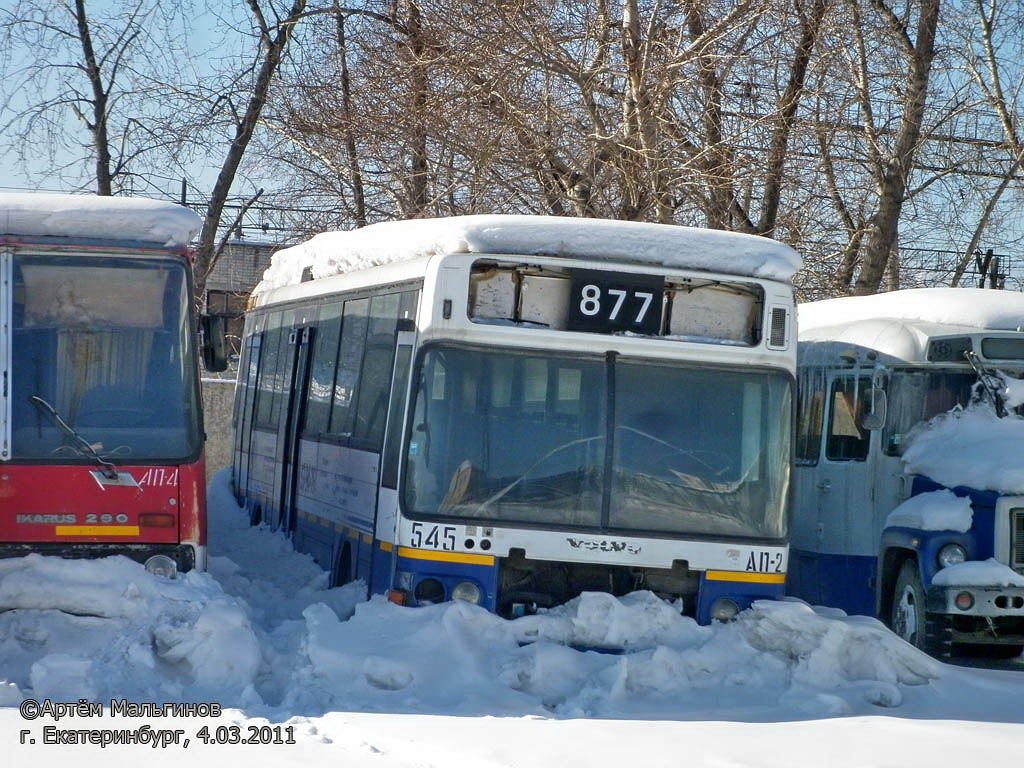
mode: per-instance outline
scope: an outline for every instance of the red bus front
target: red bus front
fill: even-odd
[[[19,556],[31,552],[76,557],[124,554],[161,573],[205,567],[205,495],[201,416],[189,263],[182,252],[141,243],[82,241],[43,237],[30,241],[12,238],[0,241],[0,359],[3,371],[0,429],[0,556]]]

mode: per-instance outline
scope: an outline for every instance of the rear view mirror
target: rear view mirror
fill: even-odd
[[[861,420],[861,427],[870,431],[874,431],[880,429],[885,425],[887,412],[887,396],[885,390],[877,386],[873,386],[869,392],[869,398],[868,407],[863,414]]]
[[[216,373],[225,371],[228,366],[228,348],[226,330],[226,319],[222,316],[205,314],[200,316],[199,328],[200,332],[200,348],[204,367],[206,371]]]

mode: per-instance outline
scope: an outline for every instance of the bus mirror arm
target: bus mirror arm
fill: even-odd
[[[204,367],[206,371],[216,373],[225,371],[228,366],[228,349],[226,327],[226,321],[224,316],[204,314],[199,317],[200,347]]]

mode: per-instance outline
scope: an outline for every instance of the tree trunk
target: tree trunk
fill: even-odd
[[[907,187],[921,133],[927,99],[928,82],[935,49],[935,37],[939,14],[940,0],[921,0],[916,41],[913,45],[906,43],[910,63],[903,106],[903,113],[892,154],[882,171],[878,208],[869,226],[868,237],[859,273],[852,294],[857,295],[873,294],[878,291],[888,261],[897,239],[898,226]],[[881,0],[872,0],[872,4],[881,9],[898,35],[905,36],[906,32],[893,13],[886,8]]]

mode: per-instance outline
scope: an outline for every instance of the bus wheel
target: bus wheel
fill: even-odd
[[[896,580],[892,602],[890,628],[903,639],[919,648],[924,649],[926,632],[925,597],[915,562],[909,559],[903,563]]]
[[[343,546],[338,558],[333,583],[333,587],[338,587],[343,586],[351,581],[351,546],[347,541]]]

